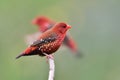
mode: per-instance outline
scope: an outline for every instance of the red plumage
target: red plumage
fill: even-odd
[[[55,23],[55,22],[44,16],[39,16],[35,18],[32,22],[34,24],[38,26],[39,30],[39,31],[43,32],[51,28]],[[63,43],[64,44],[69,48],[75,53],[77,53],[77,55],[81,55],[80,54],[77,48],[75,41],[68,35],[66,35],[64,40]]]
[[[62,23],[57,23],[55,26],[50,29],[46,31],[42,34],[40,36],[35,42],[32,42],[34,43],[30,45],[23,53],[16,57],[17,58],[22,57],[20,56],[25,56],[34,55],[47,56],[44,54],[47,54],[48,55],[53,53],[57,51],[62,43],[65,37],[66,33],[66,31],[71,27],[65,23],[61,22]]]

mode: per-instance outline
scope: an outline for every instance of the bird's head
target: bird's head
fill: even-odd
[[[64,34],[64,32],[65,34],[67,30],[71,28],[72,27],[63,22],[59,22],[61,23],[56,23],[54,27],[52,28],[53,30],[54,31],[58,33]]]
[[[44,16],[39,16],[37,17],[36,18],[32,20],[32,24],[36,25],[41,29],[39,30],[44,31],[49,28],[48,26],[54,22],[48,18]]]

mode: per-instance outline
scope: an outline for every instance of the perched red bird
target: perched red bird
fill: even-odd
[[[40,16],[36,17],[35,19],[33,19],[32,23],[38,26],[39,30],[39,31],[43,32],[49,29],[54,26],[55,22],[44,16]],[[63,42],[63,44],[64,44],[69,48],[75,53],[77,53],[75,54],[81,56],[81,53],[78,51],[75,41],[68,35],[67,34]]]
[[[40,36],[35,42],[32,42],[34,43],[30,45],[23,53],[16,57],[17,58],[21,57],[22,56],[36,55],[43,56],[49,56],[49,54],[51,54],[57,51],[62,43],[65,37],[66,33],[69,28],[70,28],[72,27],[63,22],[59,23],[58,23],[54,25],[55,26],[50,29],[46,31],[42,34]]]

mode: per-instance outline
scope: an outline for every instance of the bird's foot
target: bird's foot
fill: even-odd
[[[49,59],[54,59],[54,55],[50,54],[52,55],[49,55],[45,53],[42,53],[46,56],[47,60],[47,64]]]
[[[49,59],[54,59],[54,55],[47,55],[46,58]]]

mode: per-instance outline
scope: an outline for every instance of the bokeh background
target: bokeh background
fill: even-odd
[[[33,33],[38,31],[36,26],[35,28],[35,26],[31,24],[31,20],[35,17],[39,15],[44,15],[49,17],[56,21],[64,21],[68,23],[72,26],[72,29],[69,31],[75,40],[80,50],[84,53],[84,57],[80,59],[77,59],[73,56],[71,51],[65,47],[56,52],[55,57],[56,70],[55,73],[55,80],[120,80],[120,0],[0,0],[0,80],[47,80],[48,76],[48,65],[46,62],[46,58],[42,58],[38,56],[26,57],[21,58],[15,61],[15,57],[27,47],[27,46],[24,41],[24,39],[25,35]]]

